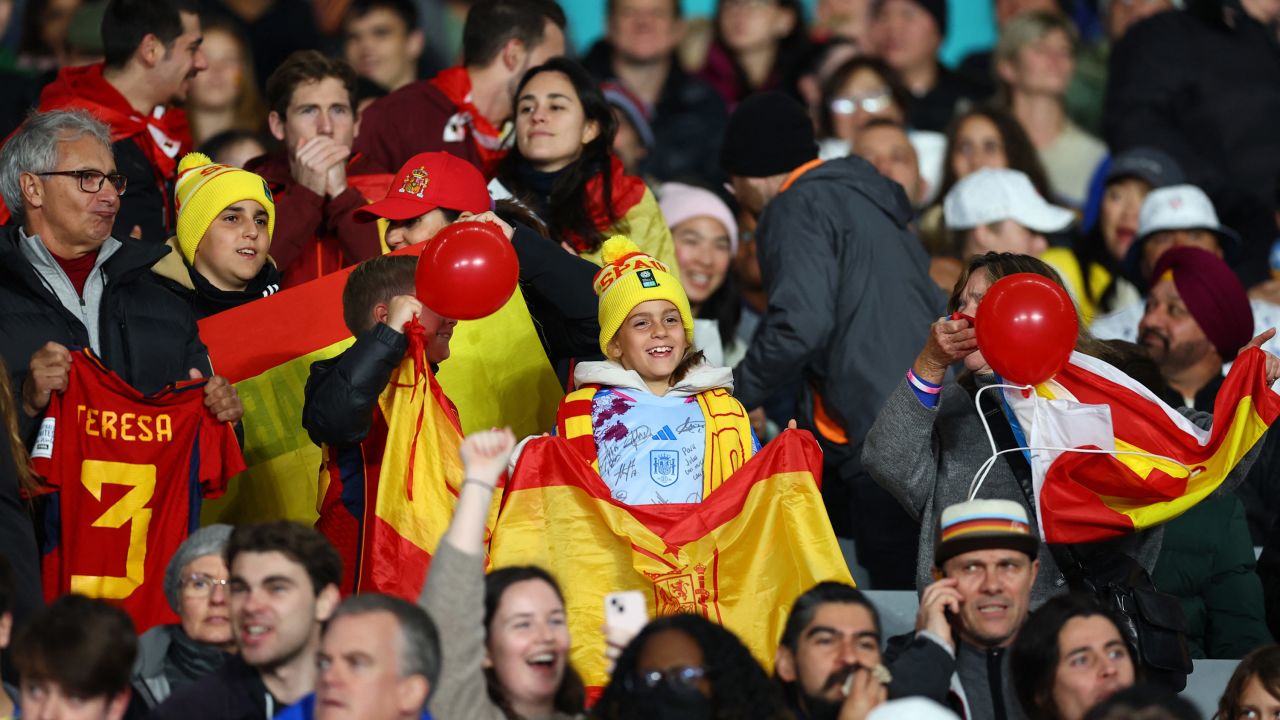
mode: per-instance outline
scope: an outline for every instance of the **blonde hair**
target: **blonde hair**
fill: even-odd
[[[1041,10],[1022,14],[1007,22],[1001,29],[998,40],[992,52],[992,66],[998,92],[997,101],[1003,106],[1007,106],[1011,98],[1007,83],[999,76],[998,68],[1001,62],[1017,63],[1020,51],[1027,46],[1043,39],[1056,30],[1066,35],[1071,45],[1073,56],[1078,49],[1080,41],[1079,32],[1070,19],[1061,13]]]

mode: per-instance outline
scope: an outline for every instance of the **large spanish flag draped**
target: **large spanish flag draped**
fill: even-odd
[[[602,632],[604,597],[609,592],[639,590],[648,596],[651,616],[687,612],[700,614],[733,630],[767,668],[771,666],[779,637],[794,598],[821,580],[853,582],[835,538],[820,495],[821,452],[809,432],[791,430],[772,441],[702,503],[655,506],[625,506],[611,499],[608,487],[567,441],[559,437],[538,438],[527,444],[505,491],[489,547],[492,567],[533,564],[548,569],[562,585],[573,641],[572,662],[589,687],[602,688],[608,680]]]
[[[303,393],[311,362],[337,355],[353,342],[342,316],[342,293],[350,268],[200,321],[200,334],[209,350],[214,371],[233,382],[244,406],[244,454],[248,469],[231,482],[224,497],[204,504],[202,522],[251,522],[284,517],[311,524],[316,518],[316,476],[321,464],[321,450],[311,442],[301,424]],[[459,323],[451,341],[451,358],[440,367],[439,383],[458,408],[464,432],[506,424],[519,434],[534,434],[551,427],[562,390],[546,358],[519,288],[500,311],[484,319]],[[400,254],[420,255],[426,243],[396,251]]]
[[[1101,360],[1076,352],[1062,371],[1027,398],[1018,390],[1004,389],[1004,399],[1012,413],[1015,430],[1030,448],[1079,448],[1152,454],[1172,458],[1176,462],[1140,455],[1066,452],[1037,449],[1030,451],[1040,527],[1045,540],[1052,543],[1092,542],[1127,534],[1172,520],[1216,490],[1280,414],[1280,397],[1266,385],[1264,353],[1252,348],[1237,358],[1216,397],[1211,430],[1201,429],[1133,379]]]

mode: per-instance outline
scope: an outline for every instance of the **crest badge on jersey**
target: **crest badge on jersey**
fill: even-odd
[[[678,477],[680,453],[675,450],[651,450],[650,455],[650,473],[652,481],[660,486],[667,487],[675,483]]]

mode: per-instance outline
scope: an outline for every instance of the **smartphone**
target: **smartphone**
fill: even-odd
[[[609,592],[604,599],[604,623],[607,628],[626,631],[632,636],[638,633],[648,622],[647,604],[645,594],[640,591]]]

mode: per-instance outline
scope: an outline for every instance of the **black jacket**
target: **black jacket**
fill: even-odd
[[[593,263],[571,254],[524,226],[517,225],[512,242],[520,264],[520,286],[551,365],[563,367],[571,357],[589,358],[599,356],[597,302],[591,283],[598,268]],[[382,322],[359,336],[350,348],[333,358],[313,363],[304,391],[303,426],[316,445],[349,445],[361,442],[369,432],[374,405],[407,350],[406,338]]]
[[[1268,276],[1267,254],[1276,230],[1272,209],[1280,163],[1280,133],[1275,133],[1275,119],[1280,116],[1280,48],[1274,32],[1243,13],[1238,0],[1199,0],[1182,12],[1162,13],[1134,25],[1111,50],[1104,116],[1104,134],[1113,154],[1140,145],[1156,146],[1176,158],[1192,183],[1202,187],[1212,199],[1222,222],[1245,236],[1245,253],[1235,264],[1235,270],[1249,286]]]
[[[282,280],[281,275],[272,261],[268,260],[255,278],[251,280],[244,291],[227,291],[217,288],[186,262],[176,249],[176,238],[172,238],[167,244],[175,250],[163,258],[151,269],[161,283],[189,305],[197,319],[202,319],[273,294],[279,291]]]
[[[881,406],[924,345],[930,325],[944,311],[945,299],[928,274],[928,258],[920,242],[906,229],[913,212],[901,186],[883,177],[862,158],[849,157],[827,162],[803,174],[765,208],[757,233],[758,253],[769,302],[768,311],[745,356],[734,372],[735,394],[747,408],[757,407],[777,389],[801,376],[805,380],[799,422],[811,423],[814,390],[821,396],[828,415],[843,427],[853,444],[861,443]]]
[[[717,185],[723,181],[719,163],[720,146],[728,121],[728,111],[721,96],[706,82],[685,72],[674,59],[653,113],[651,124],[656,145],[640,163],[640,173],[661,182],[696,180],[708,185]],[[584,67],[600,81],[617,79],[612,67],[612,48],[607,40],[599,40],[583,60]]]
[[[128,240],[101,266],[106,279],[99,318],[101,359],[128,384],[148,395],[170,383],[187,378],[189,369],[196,368],[207,377],[211,372],[207,351],[198,334],[196,320],[189,307],[158,283],[149,269],[169,250],[165,245]],[[70,346],[89,347],[89,333],[79,318],[67,310],[47,287],[20,249],[17,225],[0,227],[0,350],[10,370],[14,391],[20,396],[32,355],[48,341]],[[38,421],[19,413],[21,429],[26,440],[33,440]]]
[[[150,716],[151,720],[262,720],[275,714],[267,712],[270,707],[277,711],[284,707],[271,697],[258,672],[247,664],[237,655],[230,655],[218,670],[175,692],[153,710]]]

